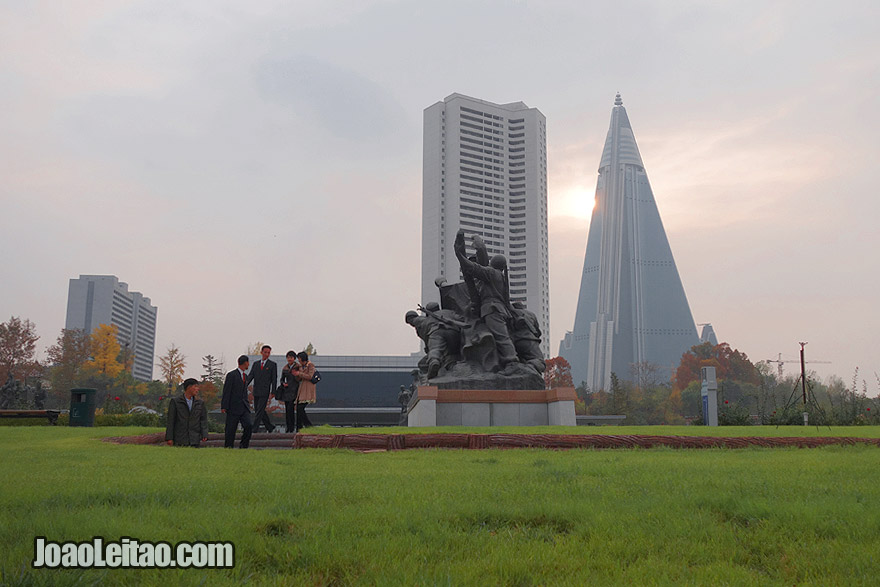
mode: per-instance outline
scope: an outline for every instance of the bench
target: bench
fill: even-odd
[[[60,412],[59,410],[0,410],[0,418],[31,418],[44,417],[48,419],[49,424],[56,425]]]

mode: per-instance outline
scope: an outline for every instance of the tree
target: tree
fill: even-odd
[[[62,329],[55,344],[46,349],[48,360],[51,365],[49,376],[54,396],[59,400],[65,400],[68,390],[77,386],[77,379],[90,356],[90,337],[83,329]]]
[[[546,389],[551,389],[561,387],[574,387],[571,374],[571,366],[564,357],[555,357],[545,361],[544,381]]]
[[[313,346],[311,342],[310,341],[304,350],[305,353],[310,357],[318,355],[316,348]]]
[[[7,322],[0,324],[0,384],[4,383],[11,374],[14,379],[22,379],[29,376],[37,375],[40,371],[41,366],[35,358],[36,342],[39,338],[35,331],[36,327],[34,323],[27,319],[23,320],[13,315]]]
[[[160,358],[160,368],[162,372],[164,380],[168,386],[169,391],[173,391],[182,382],[186,357],[172,342],[165,355]]]
[[[684,389],[680,391],[681,405],[681,413],[684,417],[702,422],[702,406],[701,383],[697,381],[693,381]]]
[[[251,355],[259,355],[262,347],[266,343],[260,342],[262,341],[258,341],[250,345],[249,345],[244,354]]]
[[[661,385],[661,369],[658,364],[647,361],[630,364],[630,372],[631,380],[639,390],[644,390]]]
[[[222,385],[218,385],[212,380],[203,380],[199,387],[200,387],[199,396],[204,402],[207,409],[211,409],[218,407],[221,393]]]
[[[161,414],[164,414],[167,410],[167,389],[166,384],[158,380],[154,380],[145,383],[145,396],[142,404],[155,409]]]
[[[222,363],[210,354],[202,357],[203,365],[205,371],[202,377],[202,381],[208,381],[213,382],[215,386],[219,387],[222,386],[223,374]]]
[[[716,370],[716,379],[736,381],[760,386],[761,380],[760,374],[745,354],[735,349],[731,349],[727,343],[723,343],[713,346],[708,341],[699,345],[694,346],[687,352],[682,355],[681,363],[676,371],[674,379],[675,387],[679,390],[684,390],[692,381],[701,381],[701,368],[705,366],[714,366]]]
[[[133,369],[133,365],[135,357],[135,352],[130,347],[128,343],[125,343],[122,347],[118,356],[117,359],[123,366],[124,371],[131,373]]]
[[[615,414],[625,414],[631,417],[631,403],[633,391],[630,382],[621,381],[613,371],[610,376],[611,382],[611,398],[612,408]]]
[[[92,333],[90,339],[91,358],[86,363],[86,368],[90,371],[111,379],[116,377],[123,369],[123,364],[119,361],[119,357],[121,348],[118,342],[118,328],[114,325],[101,324]]]

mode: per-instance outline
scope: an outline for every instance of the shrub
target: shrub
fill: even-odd
[[[158,414],[96,414],[95,419],[95,427],[118,427],[125,426],[148,427],[160,427],[164,426]],[[41,417],[39,418],[26,418],[0,419],[0,426],[49,426],[47,418]],[[57,421],[57,426],[69,426],[69,414],[60,414]]]
[[[752,424],[748,410],[738,402],[737,404],[725,404],[720,407],[718,418],[719,425],[724,426],[747,426]]]

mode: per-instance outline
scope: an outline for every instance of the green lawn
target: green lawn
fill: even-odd
[[[0,584],[92,584],[103,581],[128,584],[473,584],[761,584],[873,585],[880,582],[880,449],[867,446],[798,449],[545,451],[538,449],[469,451],[433,450],[361,454],[345,450],[257,451],[195,450],[102,443],[97,437],[154,431],[147,429],[0,428],[4,473],[0,488]],[[30,569],[34,535],[56,540],[117,539],[123,536],[156,541],[230,540],[236,544],[236,567],[230,570],[66,570]],[[875,428],[719,428],[577,428],[577,433],[648,434],[878,436]]]

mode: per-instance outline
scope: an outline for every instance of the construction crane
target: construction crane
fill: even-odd
[[[779,353],[777,359],[769,359],[762,362],[769,363],[776,363],[778,372],[778,379],[782,380],[783,376],[783,365],[786,363],[799,363],[802,361],[800,359],[796,359],[784,360],[782,357],[782,353]],[[805,363],[815,363],[830,364],[830,361],[816,360],[812,360],[810,361],[805,361]]]

